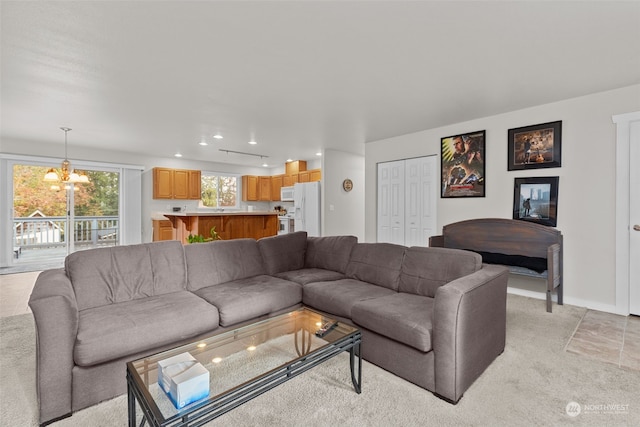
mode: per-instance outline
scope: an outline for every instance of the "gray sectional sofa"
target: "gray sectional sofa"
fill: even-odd
[[[244,324],[293,310],[304,305],[359,327],[363,333],[362,354],[363,358],[454,403],[495,358],[505,349],[507,268],[482,264],[480,256],[471,252],[444,248],[408,247],[381,243],[358,243],[354,236],[308,237],[303,231],[259,240],[243,239],[187,245],[174,241],[96,249],[73,253],[66,258],[65,268],[45,271],[38,276],[29,304],[35,318],[37,342],[36,376],[41,424],[47,424],[73,412],[126,392],[125,362]]]

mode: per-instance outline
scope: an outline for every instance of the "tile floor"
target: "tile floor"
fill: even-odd
[[[588,357],[607,363],[613,364],[623,369],[640,370],[640,316],[623,316],[596,311],[588,310],[564,349],[568,352]],[[34,283],[40,271],[32,272],[0,275],[0,317],[4,317],[29,313],[28,300]]]
[[[624,369],[640,370],[640,316],[623,316],[596,311],[588,310],[579,324],[565,349],[568,352],[586,356],[596,360],[612,364]]]

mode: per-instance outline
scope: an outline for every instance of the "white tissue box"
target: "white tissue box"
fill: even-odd
[[[180,409],[189,404],[209,396],[209,381],[210,375],[209,371],[192,356],[188,353],[183,353],[163,360],[158,362],[158,384],[169,397],[176,408]]]

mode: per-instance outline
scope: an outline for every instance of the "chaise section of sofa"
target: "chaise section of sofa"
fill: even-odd
[[[453,403],[457,402],[470,385],[503,350],[506,324],[506,269],[483,268],[481,257],[473,252],[438,248],[413,247],[405,250],[397,294],[359,301],[353,305],[351,320],[363,330],[363,357]]]

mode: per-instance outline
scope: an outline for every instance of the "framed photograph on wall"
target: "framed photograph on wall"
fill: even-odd
[[[485,130],[441,138],[441,198],[472,197],[485,197]]]
[[[561,166],[561,141],[562,121],[547,123],[511,129],[508,130],[508,170],[520,170],[559,167]]]
[[[559,177],[514,178],[514,192],[513,219],[528,221],[538,223],[544,225],[555,227],[557,223],[558,189]]]

